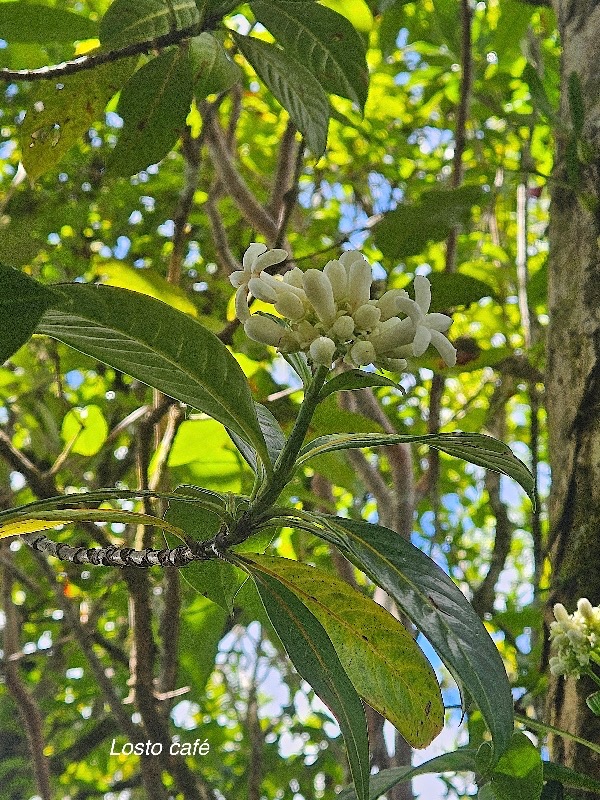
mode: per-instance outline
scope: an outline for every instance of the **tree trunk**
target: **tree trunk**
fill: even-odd
[[[563,48],[560,113],[565,129],[557,132],[557,151],[550,219],[549,301],[550,322],[548,343],[547,390],[550,460],[553,477],[549,508],[552,575],[548,622],[553,604],[561,601],[572,614],[580,597],[587,597],[594,606],[600,604],[600,176],[600,73],[597,68],[600,55],[600,6],[596,0],[554,0]],[[596,687],[586,679],[551,678],[548,696],[549,723],[595,742],[600,742],[600,718],[592,716],[584,700]],[[600,775],[600,756],[573,742],[556,736],[550,743],[552,759],[590,775]],[[580,140],[585,144],[574,147],[573,130],[577,128],[572,97],[577,94],[574,72],[579,78],[584,109]],[[573,151],[578,153],[579,166],[573,162]]]

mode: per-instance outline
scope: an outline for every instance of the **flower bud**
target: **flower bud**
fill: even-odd
[[[350,349],[350,357],[353,363],[357,366],[367,365],[373,362],[376,357],[375,349],[371,343],[371,342],[360,340]]]
[[[594,611],[593,607],[590,602],[587,598],[578,599],[577,608],[579,612],[584,619],[589,622],[594,622]]]
[[[364,258],[360,252],[356,250],[347,250],[342,253],[339,259],[339,261],[344,267],[349,274],[351,265],[355,262],[360,261],[364,261]]]
[[[556,603],[553,608],[554,618],[559,622],[570,622],[570,616],[567,611],[564,605],[560,603]]]
[[[361,259],[356,259],[350,264],[348,278],[348,300],[352,308],[355,309],[367,303],[370,298],[370,291],[372,280],[372,273],[370,265],[358,254]]]
[[[303,277],[304,273],[297,266],[283,275],[283,280],[285,283],[298,288],[303,288]]]
[[[336,347],[335,342],[329,338],[321,336],[312,342],[309,349],[311,359],[314,363],[330,367],[332,362]]]
[[[374,305],[368,303],[359,307],[352,315],[356,325],[356,327],[362,330],[370,330],[374,328],[380,320],[381,314],[381,310]]]
[[[332,286],[326,275],[319,270],[313,269],[309,269],[304,273],[303,280],[303,286],[308,299],[320,320],[324,322],[329,322],[335,317],[336,309],[333,294]]]
[[[332,286],[334,297],[337,302],[341,302],[346,298],[348,285],[348,278],[346,270],[340,261],[336,260],[330,260],[325,266],[323,271],[329,280]]]
[[[247,336],[253,340],[267,345],[278,346],[282,338],[286,331],[283,327],[268,317],[256,314],[253,314],[244,324],[244,329]]]
[[[353,336],[355,323],[353,318],[344,314],[343,316],[337,318],[331,327],[330,332],[334,337],[340,341],[345,341]]]

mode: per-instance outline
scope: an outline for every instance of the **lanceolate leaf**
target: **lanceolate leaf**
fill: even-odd
[[[100,39],[102,44],[114,49],[127,44],[142,41],[149,41],[176,30],[181,30],[200,25],[201,19],[195,0],[135,0],[115,0],[109,7],[100,24]]]
[[[443,723],[443,708],[440,691],[433,669],[408,631],[388,612],[345,582],[316,568],[292,560],[268,556],[254,556],[246,558],[254,567],[283,583],[309,610],[323,626],[336,651],[342,665],[356,689],[366,702],[391,721],[409,743],[417,747],[425,747],[441,731]]]
[[[288,112],[293,121],[305,138],[309,148],[316,157],[320,157],[325,151],[329,118],[329,101],[321,85],[309,70],[300,62],[278,47],[255,38],[234,34],[235,41],[242,53],[274,96]]]
[[[257,418],[247,381],[238,363],[216,336],[188,316],[155,299],[119,288],[79,284],[67,284],[59,286],[62,301],[45,314],[36,330],[57,339],[134,377],[176,399],[204,412],[235,432],[253,446],[269,470],[267,449]]]
[[[205,32],[190,40],[189,44],[194,94],[198,100],[202,100],[210,94],[228,90],[241,78],[241,69],[227,55],[223,45],[211,34]]]
[[[152,60],[135,73],[124,87],[119,100],[117,111],[123,117],[124,125],[115,148],[108,162],[108,171],[120,175],[129,176],[163,159],[173,147],[183,130],[192,99],[192,70],[187,49],[182,46],[168,49]]]
[[[595,793],[600,797],[600,780],[580,773],[570,768],[551,762],[543,762],[543,769],[544,779],[558,781],[564,786],[569,787],[583,789]]]
[[[59,8],[39,4],[20,2],[0,2],[0,31],[3,39],[10,43],[15,42],[30,43],[35,42],[43,44],[49,41],[62,42],[69,42],[96,37],[98,28],[97,23],[87,17]]]
[[[431,447],[485,468],[505,474],[518,482],[534,503],[534,479],[525,464],[515,456],[507,445],[491,437],[481,434],[470,434],[457,432],[444,434],[430,434],[418,436],[399,434],[379,434],[375,433],[355,434],[335,434],[319,437],[306,444],[300,452],[298,461],[299,465],[311,458],[331,451],[355,448],[372,447],[402,443],[424,443]]]
[[[357,103],[362,109],[366,101],[368,86],[368,75],[363,40],[348,20],[339,14],[316,3],[299,3],[294,0],[278,0],[277,5],[263,0],[256,0],[250,5],[258,21],[264,25],[288,52],[307,66],[327,92],[345,97]]]
[[[503,753],[496,765],[491,777],[491,786],[497,800],[539,800],[542,791],[543,781],[543,765],[540,752],[523,732],[518,731],[514,734],[508,750]]]
[[[422,774],[453,772],[474,771],[476,767],[475,760],[476,750],[466,748],[438,756],[415,767],[408,766],[384,770],[370,777],[369,790],[369,800],[377,800],[387,791],[397,785],[408,781]],[[337,795],[337,800],[357,800],[353,787],[348,787]]]
[[[361,521],[315,515],[315,520],[325,526],[319,535],[334,544],[378,585],[385,590],[428,639],[459,684],[465,687],[478,705],[494,741],[494,759],[499,758],[509,745],[513,730],[513,706],[510,687],[500,655],[485,628],[464,596],[447,575],[427,556],[396,533],[381,526]]]
[[[169,532],[179,537],[183,536],[183,531],[160,518],[150,515],[123,510],[107,509],[63,509],[58,511],[44,511],[36,513],[35,518],[22,516],[5,522],[0,528],[0,538],[44,530],[53,527],[81,521],[90,522],[107,522],[130,523],[154,526]]]
[[[0,317],[4,320],[10,320],[10,324],[1,324],[0,329],[0,364],[2,364],[20,348],[31,336],[39,320],[55,298],[52,290],[37,282],[18,270],[0,264]]]
[[[325,630],[319,621],[296,596],[277,578],[260,568],[250,566],[252,576],[268,615],[298,673],[309,683],[320,698],[331,710],[338,722],[345,741],[352,775],[358,800],[368,800],[369,758],[366,720],[362,703],[342,665],[334,648]]]
[[[23,164],[30,178],[34,180],[57,164],[69,149],[79,141],[84,134],[101,115],[109,100],[119,91],[134,69],[137,59],[129,58],[101,65],[93,69],[63,77],[58,85],[56,81],[49,81],[35,87],[28,96],[29,107],[19,133]]]

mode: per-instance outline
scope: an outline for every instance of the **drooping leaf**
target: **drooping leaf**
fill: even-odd
[[[339,391],[361,389],[370,387],[385,386],[391,387],[402,392],[405,390],[392,380],[378,373],[368,372],[357,369],[353,369],[335,376],[326,382],[321,390],[320,397],[321,400],[333,393]]]
[[[329,114],[329,101],[321,85],[313,75],[303,64],[275,45],[267,43],[254,37],[250,37],[234,34],[235,41],[244,56],[273,95],[286,110],[297,127],[305,138],[308,146],[316,158],[320,157],[326,149]]]
[[[509,747],[500,757],[491,775],[490,784],[497,800],[539,800],[543,784],[543,764],[539,750],[524,733],[518,731],[514,733]]]
[[[526,465],[517,458],[506,444],[486,435],[480,434],[455,432],[444,434],[428,434],[419,436],[400,434],[334,434],[315,438],[301,448],[297,464],[301,465],[311,458],[331,451],[355,448],[372,447],[403,443],[425,443],[431,447],[469,462],[506,475],[518,482],[534,503],[534,480]]]
[[[128,374],[178,400],[204,412],[237,433],[254,447],[264,462],[268,464],[267,448],[259,426],[247,381],[238,363],[216,336],[188,316],[159,301],[131,291],[111,287],[79,284],[66,284],[59,287],[62,301],[45,313],[37,328],[39,332],[57,339]]]
[[[102,44],[114,49],[134,42],[149,41],[171,32],[199,26],[201,19],[197,4],[192,0],[141,0],[114,0],[100,22],[100,39]]]
[[[326,92],[346,97],[364,108],[368,87],[368,74],[363,40],[347,19],[340,14],[316,3],[306,4],[291,0],[279,0],[276,6],[264,0],[255,0],[250,6],[258,21],[268,29],[287,52],[303,63],[317,79]]]
[[[107,285],[129,289],[158,299],[177,309],[194,317],[198,316],[197,308],[184,290],[168,281],[154,268],[136,268],[116,259],[100,259],[94,264],[96,274],[100,282]]]
[[[111,173],[127,177],[161,160],[170,152],[184,128],[192,97],[192,69],[186,47],[174,47],[166,50],[138,70],[126,84],[121,93],[117,109],[124,122],[117,144],[108,161],[107,170]]]
[[[338,547],[344,554],[392,597],[398,605],[429,640],[460,686],[464,686],[477,704],[492,735],[496,760],[508,747],[513,733],[513,706],[510,688],[502,660],[492,640],[470,604],[448,576],[427,556],[396,533],[384,527],[360,521],[318,515],[325,528],[318,534]]]
[[[191,64],[193,89],[194,95],[198,100],[202,100],[210,94],[228,90],[241,79],[241,70],[228,56],[221,42],[209,33],[205,32],[189,41],[189,53]]]
[[[278,579],[262,569],[255,567],[250,571],[268,615],[298,673],[311,685],[316,693],[331,711],[338,722],[345,741],[352,775],[358,800],[368,800],[369,756],[366,720],[362,703],[340,661],[334,647],[321,623],[296,596]]]
[[[10,325],[4,323],[0,327],[0,364],[2,364],[29,340],[38,322],[55,298],[52,290],[32,279],[19,270],[0,264],[0,315],[3,320],[10,320]]]
[[[73,408],[64,417],[61,429],[61,437],[66,444],[73,443],[69,452],[87,456],[94,456],[102,447],[108,434],[108,424],[100,407],[94,404],[79,408]]]
[[[373,229],[374,241],[378,248],[389,258],[403,258],[421,253],[429,242],[435,242],[443,240],[454,226],[464,227],[470,222],[472,206],[481,204],[485,196],[480,186],[467,186],[454,189],[434,190],[423,192],[417,202],[401,205],[393,211],[386,213]]]
[[[255,402],[255,407],[259,424],[265,439],[271,462],[274,466],[285,444],[285,436],[279,424],[275,418],[267,408],[261,404]],[[256,452],[237,435],[233,432],[230,432],[231,439],[254,472],[256,472],[258,467],[257,465]]]
[[[433,669],[408,631],[388,612],[345,582],[316,568],[292,560],[269,556],[253,556],[245,558],[253,567],[283,583],[310,611],[321,623],[333,645],[344,669],[361,697],[390,721],[410,744],[416,747],[425,747],[441,731],[443,723],[443,708],[440,691]]]
[[[97,37],[98,24],[89,18],[74,12],[55,7],[33,3],[17,1],[0,3],[0,31],[2,38],[8,42],[38,43],[43,44],[47,42],[70,42]]]
[[[52,81],[40,83],[28,96],[29,107],[19,132],[22,161],[30,179],[34,180],[56,165],[71,147],[77,143],[88,129],[97,121],[108,102],[121,88],[133,71],[137,59],[129,58],[101,65],[95,68],[61,78],[60,82]]]
[[[443,754],[414,767],[409,766],[383,770],[370,777],[369,790],[369,800],[376,800],[396,785],[406,782],[420,775],[436,773],[475,771],[475,751],[466,747],[453,752]],[[352,787],[347,787],[337,795],[337,800],[356,800],[356,795]]]

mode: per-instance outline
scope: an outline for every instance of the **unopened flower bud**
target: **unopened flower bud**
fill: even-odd
[[[360,252],[356,250],[347,250],[342,253],[339,259],[339,261],[344,267],[348,273],[352,264],[357,261],[364,261],[364,258]]]
[[[309,269],[304,273],[303,280],[303,286],[309,301],[313,307],[319,319],[324,322],[329,322],[335,317],[336,309],[333,294],[332,286],[328,278],[322,271],[314,269]]]
[[[376,326],[380,319],[381,315],[381,310],[374,305],[368,303],[359,307],[352,315],[358,329],[365,330],[370,330]]]
[[[556,603],[553,608],[554,618],[559,622],[570,622],[570,617],[564,605],[560,603]]]
[[[296,267],[286,272],[283,276],[283,281],[288,284],[295,287],[299,288],[303,288],[303,271]]]
[[[330,260],[325,266],[323,271],[331,283],[335,300],[338,302],[342,301],[346,298],[348,285],[348,278],[346,270],[343,265],[339,260]]]
[[[273,320],[262,315],[254,314],[244,323],[244,329],[247,336],[253,340],[267,345],[278,346],[285,332],[284,328]]]
[[[361,255],[360,258],[353,261],[350,265],[348,277],[348,300],[352,308],[355,309],[369,302],[372,279],[372,272],[370,266]]]
[[[594,612],[593,607],[590,602],[587,598],[580,598],[577,604],[577,608],[579,612],[585,620],[590,622],[594,621]]]
[[[311,359],[314,363],[330,367],[332,362],[336,347],[335,342],[329,338],[321,336],[312,342],[309,349]]]
[[[355,323],[353,318],[347,315],[343,315],[335,320],[330,330],[331,334],[341,341],[345,341],[353,336]]]
[[[360,339],[350,350],[350,357],[353,363],[357,366],[367,365],[368,364],[373,363],[376,357],[375,349],[371,343]]]

